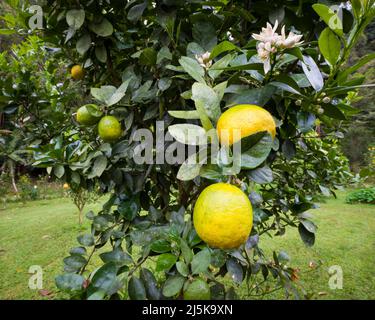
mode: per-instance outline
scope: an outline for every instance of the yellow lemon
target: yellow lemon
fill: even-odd
[[[64,191],[65,190],[69,189],[69,184],[68,183],[64,183],[63,186]]]
[[[82,67],[79,65],[74,65],[71,69],[71,74],[72,78],[76,80],[79,80],[83,79],[84,75],[84,71]]]
[[[243,191],[237,187],[226,183],[217,183],[209,186],[202,191],[197,200],[194,208],[193,219],[195,228],[200,238],[210,246],[217,248],[226,249],[237,248],[246,241],[251,231],[253,222],[252,207],[249,199]]]
[[[276,124],[271,114],[266,110],[259,106],[247,104],[242,104],[230,108],[221,115],[217,123],[217,130],[221,144],[226,145],[231,145],[243,138],[262,131],[268,131],[272,136],[274,138],[276,134]],[[239,134],[235,131],[239,129]]]
[[[97,105],[93,104],[89,104],[81,107],[77,110],[77,114],[76,116],[77,122],[81,124],[82,125],[93,125],[97,123],[99,121],[101,113]]]
[[[122,134],[121,125],[117,118],[113,116],[105,116],[99,121],[98,128],[99,135],[105,142],[110,142],[118,139],[121,135]]]

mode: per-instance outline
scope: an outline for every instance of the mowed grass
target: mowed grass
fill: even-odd
[[[291,258],[290,265],[298,268],[301,283],[308,292],[315,292],[315,297],[321,299],[375,299],[375,205],[349,205],[345,203],[346,192],[340,192],[337,199],[329,198],[319,209],[311,211],[319,228],[314,248],[306,248],[299,237],[297,230],[289,228],[284,236],[271,238],[262,237],[260,245],[267,253],[283,250],[287,252]],[[54,277],[62,271],[62,258],[67,256],[70,248],[77,245],[76,238],[78,234],[89,230],[89,221],[86,220],[83,226],[79,228],[76,210],[68,198],[30,202],[25,205],[19,204],[13,204],[5,210],[0,210],[0,299],[48,299],[65,297],[60,294],[55,294]],[[28,271],[31,265],[40,265],[43,269],[43,287],[52,295],[44,297],[36,290],[28,289],[29,276]],[[331,290],[328,285],[329,277],[328,268],[335,265],[341,267],[343,271],[343,289]],[[269,299],[285,299],[283,292],[279,291],[265,297]],[[309,268],[309,263],[322,261],[322,266],[316,270]],[[100,204],[89,205],[87,210],[100,208]]]

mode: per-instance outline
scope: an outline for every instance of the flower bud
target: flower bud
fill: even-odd
[[[331,98],[327,96],[323,98],[323,103],[327,104],[331,102]]]
[[[319,106],[317,110],[318,114],[323,114],[324,113],[324,109],[323,108]]]
[[[297,106],[301,106],[302,104],[302,99],[301,101],[300,99],[295,102],[295,103]]]

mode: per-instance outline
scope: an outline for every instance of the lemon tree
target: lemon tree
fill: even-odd
[[[343,135],[342,126],[356,111],[351,105],[357,90],[365,85],[365,78],[355,73],[374,56],[366,56],[350,67],[346,66],[351,50],[375,14],[374,1],[351,1],[351,6],[332,7],[314,0],[292,1],[218,1],[130,1],[125,4],[118,1],[64,2],[51,0],[43,7],[46,29],[38,32],[70,59],[65,72],[74,84],[85,91],[85,100],[67,111],[69,126],[62,132],[32,146],[34,165],[44,167],[73,188],[98,189],[109,196],[99,212],[88,212],[86,218],[93,222],[90,232],[78,235],[78,243],[63,261],[64,273],[56,277],[57,288],[76,299],[161,299],[170,298],[235,299],[238,286],[247,288],[246,297],[258,297],[278,289],[302,298],[312,298],[314,293],[303,289],[287,254],[276,250],[269,258],[262,249],[262,236],[281,236],[290,228],[297,227],[304,245],[314,245],[317,228],[309,212],[317,196],[334,194],[334,190],[348,179],[347,162],[338,149],[338,141]],[[100,119],[81,126],[77,110],[88,104],[97,104]],[[151,158],[169,149],[169,161],[138,162],[135,158],[148,150]],[[193,153],[177,162],[173,150],[182,145],[184,150],[195,148]],[[28,32],[23,13],[17,21],[21,26],[9,25],[11,32]],[[81,66],[77,77],[69,74],[72,64]],[[90,262],[96,256],[101,262],[99,269]],[[148,135],[138,138],[139,129],[145,129]],[[167,139],[158,140],[160,134],[167,135]],[[330,1],[331,5],[339,5],[341,1]],[[48,113],[41,118],[42,123],[48,119]],[[44,132],[43,124],[36,132]],[[15,113],[19,119],[25,114]],[[150,145],[146,137],[154,139]]]

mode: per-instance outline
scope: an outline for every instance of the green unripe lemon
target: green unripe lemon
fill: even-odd
[[[92,125],[96,124],[99,120],[101,115],[101,112],[96,104],[89,104],[81,107],[77,110],[77,114],[76,116],[77,122],[81,124],[82,125]]]
[[[208,284],[203,280],[199,278],[197,278],[191,282],[186,285],[183,292],[183,296],[184,300],[210,300],[211,298],[210,288]]]
[[[99,121],[98,128],[99,136],[106,142],[111,142],[116,140],[121,136],[122,132],[121,125],[117,118],[113,116],[105,116]]]

